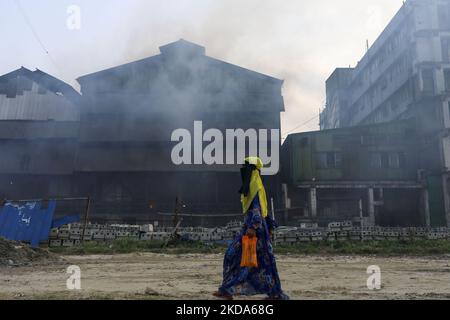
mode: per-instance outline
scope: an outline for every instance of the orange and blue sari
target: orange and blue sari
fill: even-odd
[[[225,255],[223,266],[223,282],[219,290],[221,294],[230,296],[239,295],[250,295],[267,294],[269,298],[286,300],[290,298],[282,291],[271,240],[270,232],[276,228],[276,223],[268,215],[264,218],[261,212],[260,198],[255,196],[246,214],[243,228],[228,248]],[[247,232],[248,228],[254,228],[257,239],[257,253],[258,267],[249,268],[240,266],[242,253],[242,238]]]

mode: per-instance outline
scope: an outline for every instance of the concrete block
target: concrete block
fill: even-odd
[[[68,229],[62,230],[60,229],[58,232],[58,239],[69,239],[70,234]]]
[[[363,231],[359,231],[353,230],[349,232],[349,236],[350,240],[355,241],[361,240],[362,232]]]
[[[297,237],[295,236],[288,236],[285,238],[285,242],[291,244],[296,243],[297,241]],[[309,238],[308,236],[308,240],[309,242]]]
[[[141,226],[140,225],[140,230],[138,231],[145,232],[153,232],[154,230],[153,225],[151,224],[146,224]]]
[[[390,240],[394,241],[398,240],[400,235],[399,236],[399,232],[393,231],[389,231],[384,233],[385,234],[385,238],[388,240]]]
[[[218,241],[222,240],[222,236],[219,234],[215,234],[211,236],[211,241]]]
[[[314,229],[318,228],[318,224],[316,223],[301,223],[300,226],[301,229]]]
[[[339,222],[332,222],[328,224],[328,230],[334,232],[340,231],[341,229],[341,223]]]
[[[348,231],[352,230],[353,228],[353,223],[350,221],[343,221],[345,222],[341,222],[341,230]]]
[[[320,231],[314,231],[310,233],[310,237],[312,241],[319,241],[323,240],[324,236],[324,234]]]
[[[95,232],[93,235],[93,240],[105,240],[105,234],[102,232]]]
[[[119,238],[123,238],[128,237],[129,233],[125,231],[120,231],[116,232],[116,237]]]
[[[151,240],[152,238],[152,236],[150,232],[144,232],[146,233],[141,233],[140,238],[140,240]]]
[[[349,234],[348,231],[340,231],[336,233],[336,238],[339,240],[343,241],[348,239],[349,238]]]
[[[82,230],[80,229],[71,229],[69,232],[69,239],[73,240],[77,240],[81,239],[82,235]]]
[[[140,235],[139,231],[134,231],[130,232],[128,237],[136,239],[139,239],[139,235]]]
[[[60,247],[62,244],[62,240],[50,240],[49,245],[51,247]]]
[[[84,235],[87,236],[92,236],[94,233],[92,230],[88,229],[87,228],[84,232]],[[80,233],[81,235],[83,234],[83,230],[82,229]]]
[[[115,240],[116,238],[115,234],[111,232],[106,232],[104,237],[106,241],[107,240]]]
[[[83,241],[92,241],[93,237],[93,235],[89,235],[87,234],[83,237]]]
[[[50,230],[49,237],[51,239],[57,239],[59,230],[55,228],[54,228]]]
[[[66,239],[62,241],[62,246],[65,247],[72,247],[74,245],[74,241],[72,240]]]
[[[373,240],[373,232],[371,231],[362,231],[362,237],[367,240]]]
[[[70,230],[70,226],[68,225],[64,225],[60,227],[59,230],[60,231],[69,231]]]

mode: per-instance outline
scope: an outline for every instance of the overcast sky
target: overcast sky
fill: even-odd
[[[75,79],[82,75],[149,56],[158,54],[160,46],[182,38],[205,46],[209,56],[285,80],[283,92],[286,108],[282,123],[283,134],[318,115],[325,102],[325,81],[336,67],[354,66],[364,54],[367,38],[371,44],[402,5],[403,0],[182,0],[0,0],[0,75],[22,66],[33,69],[38,68],[56,76],[75,86]],[[81,10],[81,30],[70,30],[67,26],[69,5],[77,5]],[[318,130],[318,118],[298,128],[293,132]],[[42,47],[46,48],[50,55],[46,54]],[[25,14],[21,14],[20,6]]]

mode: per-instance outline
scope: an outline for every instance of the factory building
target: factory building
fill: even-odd
[[[428,1],[408,0],[402,7],[371,47],[354,68],[337,68],[326,82],[326,105],[320,116],[320,126],[322,130],[374,124],[412,118],[417,128],[420,157],[417,169],[423,175],[428,177],[433,190],[441,190],[447,219],[450,223],[450,199],[448,186],[449,182],[450,156],[450,6],[449,0],[432,0]]]
[[[176,205],[180,214],[193,215],[185,218],[185,223],[220,224],[241,216],[241,206],[238,192],[241,182],[239,170],[238,143],[234,146],[234,161],[221,164],[204,162],[193,149],[190,164],[173,162],[172,152],[178,142],[173,139],[173,133],[180,129],[192,133],[192,148],[199,139],[203,149],[212,141],[202,134],[211,128],[226,136],[226,129],[241,129],[244,134],[249,129],[280,132],[280,112],[284,111],[281,80],[207,56],[204,47],[181,40],[161,47],[158,55],[80,77],[81,95],[71,92],[77,99],[74,105],[66,92],[41,86],[39,81],[24,91],[19,83],[17,95],[9,92],[11,75],[3,76],[5,84],[0,94],[0,115],[15,109],[18,104],[27,113],[33,113],[34,105],[47,98],[45,106],[36,106],[40,113],[52,111],[57,114],[17,119],[15,115],[5,118],[0,130],[11,126],[0,139],[0,153],[9,153],[17,169],[5,164],[3,158],[0,171],[4,174],[0,186],[0,198],[11,198],[64,196],[92,198],[91,218],[100,221],[153,222],[173,213]],[[269,133],[267,142],[268,154],[279,154],[280,137]],[[9,146],[16,137],[9,137],[6,132],[17,132],[23,150],[19,152],[8,151]],[[267,175],[266,180],[269,196],[275,197],[277,190],[276,177]],[[18,187],[20,179],[31,181],[39,186]],[[196,215],[209,215],[218,214],[218,219],[196,219]],[[34,152],[42,143],[52,147],[52,152],[46,149]],[[248,144],[256,138],[249,134],[243,142]],[[195,130],[196,123],[201,125],[200,138]],[[58,101],[58,108],[52,109],[52,100]],[[48,129],[42,138],[41,125]],[[225,144],[222,150],[215,150],[225,155]],[[44,90],[49,97],[42,97]]]
[[[65,83],[39,70],[31,71],[24,67],[0,77],[0,199],[28,199],[45,198],[62,194],[71,194],[73,166],[78,144],[80,95],[71,87]]]

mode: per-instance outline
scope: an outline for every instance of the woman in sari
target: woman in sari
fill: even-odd
[[[241,231],[228,248],[225,255],[223,266],[223,281],[222,285],[214,295],[220,298],[232,299],[234,295],[250,295],[267,294],[269,299],[279,299],[286,300],[290,298],[282,291],[271,240],[271,235],[276,227],[276,223],[268,216],[267,201],[265,190],[260,176],[260,172],[263,167],[261,159],[254,157],[245,158],[245,163],[241,169],[241,175],[243,184],[240,190],[243,211],[246,215],[244,225]],[[242,247],[242,239],[245,234],[250,238],[257,237],[256,249],[257,257],[257,267],[241,267]]]

